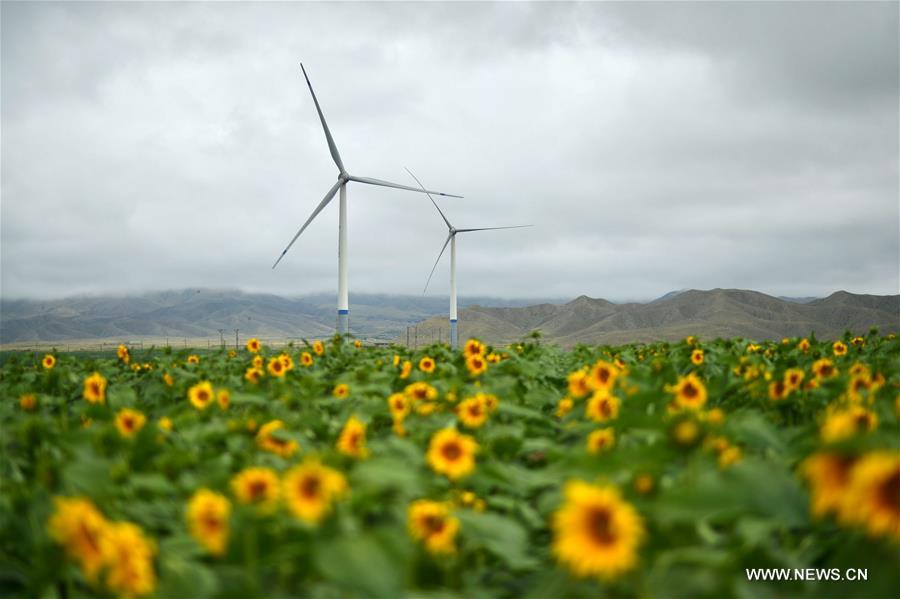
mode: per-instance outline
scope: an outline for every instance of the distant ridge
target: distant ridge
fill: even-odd
[[[754,291],[731,289],[715,289],[706,291],[692,290],[672,292],[648,303],[613,304],[609,301],[582,296],[566,304],[533,306],[521,308],[493,308],[473,306],[460,312],[460,338],[472,336],[494,343],[507,343],[521,338],[534,330],[540,330],[547,341],[565,346],[578,344],[617,343],[680,339],[691,334],[708,338],[737,336],[757,340],[816,334],[819,339],[838,338],[847,330],[862,334],[875,325],[884,333],[900,331],[900,295],[884,296],[860,295],[839,291],[826,298],[806,300],[778,298]],[[433,319],[419,325],[426,328],[438,326],[439,320]]]

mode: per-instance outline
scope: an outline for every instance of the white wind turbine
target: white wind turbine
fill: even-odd
[[[480,231],[510,229],[530,227],[533,225],[526,225],[480,228],[457,229],[451,224],[429,193],[415,175],[407,168],[407,172],[415,179],[421,189],[430,199],[444,221],[448,228],[448,235],[429,276],[422,294],[424,294],[439,262],[449,243],[451,247],[450,286],[450,311],[449,315],[450,331],[450,343],[452,348],[456,348],[458,344],[458,328],[456,269],[456,235],[460,233]]]
[[[276,267],[297,239],[312,221],[328,204],[340,190],[338,266],[338,306],[337,331],[340,335],[349,333],[349,309],[347,261],[347,182],[355,182],[419,192],[431,193],[449,197],[462,197],[393,183],[377,179],[352,175],[347,172],[337,149],[302,62],[301,67],[322,125],[332,158],[339,170],[338,179],[295,235],[275,262],[272,268]]]

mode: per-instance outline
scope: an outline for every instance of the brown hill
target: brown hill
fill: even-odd
[[[900,331],[900,295],[886,296],[860,295],[839,291],[826,298],[803,303],[791,302],[754,291],[727,289],[715,289],[706,291],[691,290],[667,296],[646,304],[635,303],[617,304],[584,296],[562,305],[545,304],[519,308],[490,308],[473,306],[460,312],[459,327],[461,339],[472,336],[494,343],[509,343],[539,329],[548,342],[569,346],[581,343],[591,344],[680,339],[692,334],[707,338],[738,336],[758,340],[808,335],[814,332],[819,339],[839,338],[847,329],[862,334],[875,325],[884,333]],[[445,318],[433,318],[418,324],[420,331],[442,330],[445,339],[447,326]]]

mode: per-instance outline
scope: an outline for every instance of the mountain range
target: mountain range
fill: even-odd
[[[825,298],[778,298],[745,289],[677,290],[650,302],[618,303],[582,296],[572,301],[482,298],[460,298],[460,339],[472,336],[494,343],[511,342],[539,329],[547,341],[568,347],[579,343],[614,343],[678,339],[690,334],[708,338],[737,336],[759,340],[815,333],[820,339],[837,338],[847,329],[860,334],[877,325],[884,333],[900,331],[900,295],[885,296],[861,295],[840,291]],[[229,340],[237,327],[243,340],[250,336],[275,340],[323,337],[333,333],[335,324],[334,296],[326,293],[293,298],[228,290],[190,289],[129,296],[86,296],[55,300],[0,300],[0,344],[75,340],[158,340],[164,337],[219,340],[220,328]],[[372,340],[406,342],[407,329],[413,344],[447,339],[446,298],[434,297],[356,294],[351,297],[352,312],[351,329],[356,336]]]

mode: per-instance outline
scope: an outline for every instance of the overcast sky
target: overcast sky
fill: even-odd
[[[271,264],[338,176],[298,65],[304,62],[349,173],[411,184],[406,165],[429,187],[466,196],[440,202],[456,227],[534,224],[532,229],[466,234],[458,238],[458,276],[461,295],[648,298],[681,288],[749,288],[776,295],[826,295],[840,288],[859,293],[898,294],[900,235],[898,172],[898,3],[384,4],[2,3],[2,295],[4,299],[194,287],[230,287],[290,295],[336,290],[338,201],[334,201],[307,230],[274,272]],[[349,187],[350,291],[419,294],[447,232],[425,195],[353,184]],[[450,267],[445,255],[428,294],[447,294]]]

